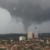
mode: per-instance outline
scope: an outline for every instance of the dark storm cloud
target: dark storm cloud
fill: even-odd
[[[43,22],[48,21],[50,20],[50,1],[48,0],[3,0],[5,1],[1,0],[0,1],[0,6],[6,9],[10,12],[13,17],[14,15],[14,19],[15,17],[19,17],[23,19],[23,22],[26,32],[28,28],[31,24],[31,23],[35,23],[39,24]]]

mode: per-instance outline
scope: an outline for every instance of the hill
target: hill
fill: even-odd
[[[18,40],[20,36],[25,36],[27,39],[27,34],[23,34],[19,33],[21,34],[15,33],[10,33],[8,34],[0,34],[0,39],[13,39]],[[39,38],[46,37],[50,37],[50,33],[42,33],[40,34],[39,32]],[[34,35],[34,34],[33,33],[33,35]]]

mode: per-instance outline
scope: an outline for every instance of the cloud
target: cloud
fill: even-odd
[[[14,18],[18,17],[23,19],[23,22],[26,32],[28,28],[32,23],[41,24],[42,23],[50,20],[50,0],[13,0],[9,1],[11,0],[7,1],[5,0],[3,3],[3,0],[0,0],[0,6],[6,9],[10,12],[13,17]]]
[[[5,34],[10,33],[24,33],[25,32],[24,29],[23,23],[20,21],[22,21],[19,17],[18,20],[13,19],[11,16],[11,15],[7,10],[0,7],[0,34],[4,34],[5,32]]]
[[[48,22],[46,22],[39,25],[36,25],[32,24],[28,29],[28,33],[30,31],[34,33],[50,33],[50,21]],[[37,27],[37,29],[34,28]]]
[[[11,20],[11,16],[9,12],[6,10],[0,7],[0,33],[3,33],[5,30],[7,26]]]

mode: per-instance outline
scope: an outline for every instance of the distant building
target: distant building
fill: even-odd
[[[33,33],[31,32],[30,31],[27,35],[28,40],[31,39],[33,39]]]
[[[34,33],[34,38],[38,38],[38,33]]]
[[[26,37],[22,36],[20,36],[19,39],[19,41],[26,40]]]

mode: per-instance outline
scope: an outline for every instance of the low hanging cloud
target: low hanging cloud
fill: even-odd
[[[33,23],[40,24],[42,23],[50,20],[50,0],[3,0],[5,1],[1,0],[0,1],[0,6],[6,9],[10,12],[11,16],[13,16],[13,18],[18,18],[16,17],[21,18],[24,20],[22,21],[24,25],[24,28],[27,32],[28,27]]]
[[[22,21],[19,17],[17,21],[17,18],[15,21],[15,19],[11,17],[11,15],[7,10],[0,7],[0,34],[4,34],[11,33],[24,33],[25,32],[24,29],[23,23],[20,21]]]
[[[7,26],[12,19],[10,13],[6,10],[0,7],[0,33],[5,33]]]

